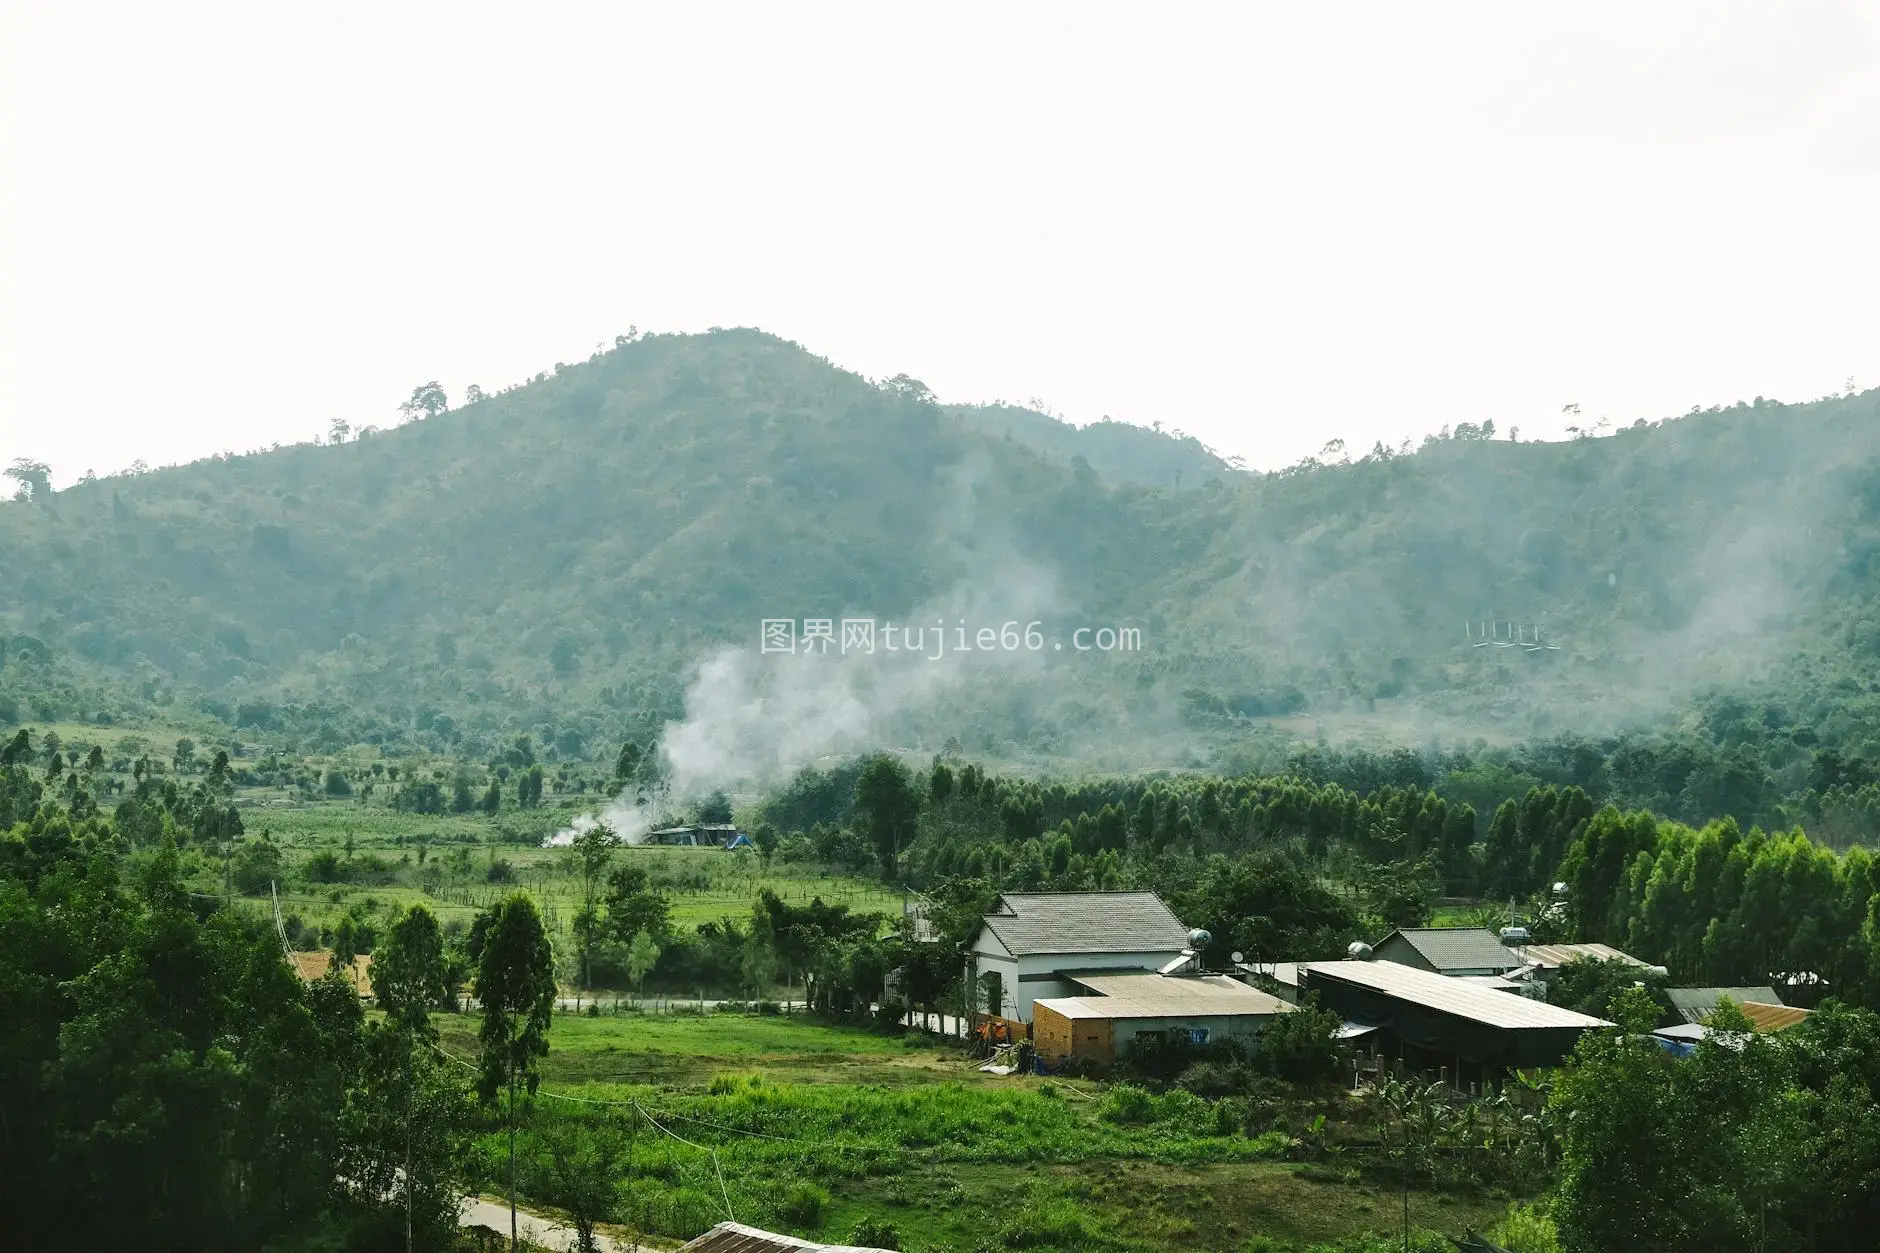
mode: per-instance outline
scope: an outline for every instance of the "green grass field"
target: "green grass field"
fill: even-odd
[[[312,926],[331,925],[355,905],[387,920],[395,910],[422,903],[446,923],[468,924],[476,912],[520,887],[534,895],[554,935],[563,938],[579,905],[580,879],[574,855],[567,848],[543,848],[542,839],[569,824],[580,808],[507,811],[492,819],[477,815],[416,815],[346,799],[290,807],[260,806],[243,809],[243,823],[251,838],[265,834],[282,847],[287,873],[279,890],[282,911]],[[765,863],[755,852],[682,848],[622,847],[615,854],[614,865],[643,865],[671,901],[673,926],[684,929],[728,917],[746,920],[759,893],[767,888],[792,903],[803,904],[815,897],[898,919],[901,897],[879,883],[799,864]],[[345,858],[349,845],[353,859],[376,859],[387,868],[372,882],[317,883],[306,873],[310,858],[325,851]],[[194,885],[205,893],[221,891],[221,864],[205,860]],[[506,862],[510,878],[492,882],[489,867]]]
[[[632,1163],[621,1190],[630,1222],[619,1231],[683,1237],[725,1217],[726,1199],[737,1220],[824,1241],[844,1242],[863,1219],[893,1223],[908,1250],[1205,1250],[1236,1253],[1264,1236],[1284,1249],[1396,1228],[1399,1194],[1351,1169],[1289,1162],[1283,1133],[1246,1130],[1246,1107],[1178,1092],[1120,1106],[1111,1087],[1086,1081],[990,1076],[942,1043],[780,1017],[557,1014],[542,1068],[541,1116],[612,1119],[633,1135]],[[1412,1193],[1412,1222],[1456,1234],[1491,1225],[1507,1208],[1507,1196]],[[475,1017],[441,1019],[443,1048],[465,1062],[475,1056]],[[693,1144],[678,1143],[622,1108],[565,1101],[566,1096],[589,1102],[634,1102]],[[722,1193],[707,1148],[715,1149],[725,1178]],[[486,1154],[499,1153],[498,1136],[485,1142]]]

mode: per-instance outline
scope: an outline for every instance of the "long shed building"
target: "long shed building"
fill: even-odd
[[[1470,1067],[1486,1071],[1557,1065],[1569,1054],[1585,1031],[1612,1024],[1554,1005],[1398,963],[1386,961],[1330,961],[1302,965],[1302,993],[1376,1037],[1386,1049],[1421,1067],[1455,1066],[1458,1074]]]
[[[1222,975],[1141,972],[1068,974],[1065,978],[1076,986],[1081,995],[1040,999],[1032,1003],[1034,1044],[1040,1056],[1052,1064],[1071,1058],[1104,1070],[1146,1035],[1200,1044],[1232,1039],[1251,1046],[1267,1022],[1296,1008],[1274,996]]]

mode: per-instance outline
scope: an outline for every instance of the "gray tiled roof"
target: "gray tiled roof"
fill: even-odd
[[[1503,945],[1494,933],[1484,928],[1457,927],[1453,928],[1402,928],[1393,933],[1404,940],[1438,972],[1484,969],[1494,971],[1519,969],[1523,964],[1518,955]]]
[[[1665,994],[1676,1012],[1688,1023],[1701,1023],[1717,1006],[1721,1000],[1728,999],[1740,1005],[1746,1002],[1774,1005],[1783,1005],[1773,988],[1763,987],[1672,988],[1665,989]]]
[[[1188,945],[1188,930],[1153,891],[1120,891],[1116,892],[1004,893],[983,922],[1015,957],[1030,954],[1137,953],[1179,952]]]

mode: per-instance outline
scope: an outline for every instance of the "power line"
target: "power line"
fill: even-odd
[[[534,1095],[581,1104],[632,1109],[662,1134],[690,1147],[704,1151],[709,1155],[720,1188],[725,1211],[730,1222],[737,1222],[729,1199],[728,1190],[715,1147],[697,1143],[677,1134],[661,1124],[637,1100],[611,1101],[586,1098],[539,1089]],[[440,1055],[474,1073],[480,1073],[479,1069],[435,1044],[431,1044],[432,1049]],[[778,1140],[783,1138],[743,1132],[760,1138]],[[698,1122],[703,1120],[684,1119],[684,1116],[666,1115],[670,1117]],[[734,1132],[739,1129],[723,1128]]]

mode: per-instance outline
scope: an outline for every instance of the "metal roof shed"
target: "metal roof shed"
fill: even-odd
[[[1444,975],[1496,975],[1521,968],[1524,963],[1520,956],[1504,945],[1495,933],[1484,928],[1455,927],[1451,928],[1398,928],[1374,946],[1375,959],[1393,962]]]
[[[1744,986],[1739,987],[1683,988],[1667,988],[1664,993],[1677,1013],[1686,1023],[1702,1023],[1726,998],[1740,1006],[1746,1002],[1767,1005],[1780,1006],[1784,1004],[1773,988],[1766,986]]]
[[[1437,1059],[1454,1058],[1490,1068],[1556,1065],[1566,1057],[1586,1030],[1612,1025],[1605,1021],[1542,1002],[1396,963],[1377,961],[1335,961],[1304,964],[1302,990],[1350,1022],[1373,1026],[1404,1049],[1419,1051]]]

